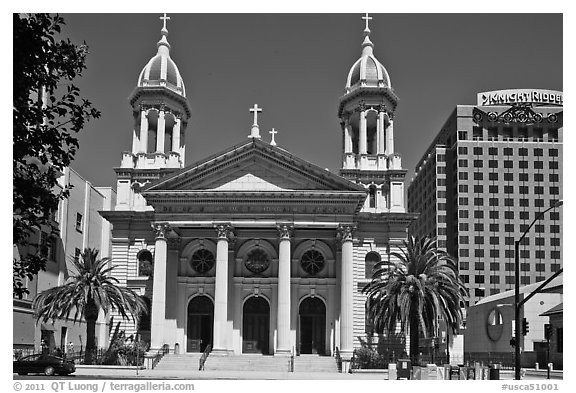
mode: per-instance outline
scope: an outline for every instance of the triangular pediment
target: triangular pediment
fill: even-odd
[[[284,150],[270,145],[259,140],[252,140],[246,143],[239,145],[187,167],[147,186],[142,190],[144,195],[159,192],[182,192],[191,191],[232,192],[264,192],[319,191],[354,192],[365,191],[362,187],[315,165],[296,157]]]

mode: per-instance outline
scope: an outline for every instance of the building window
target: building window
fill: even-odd
[[[528,161],[526,161],[522,160],[524,161],[519,161],[519,168],[523,169],[527,169],[528,167]]]
[[[543,250],[536,250],[535,253],[535,257],[538,259],[544,259],[545,257],[545,251]]]
[[[499,187],[496,185],[490,185],[489,188],[489,192],[492,193],[498,193],[499,191]]]
[[[544,180],[544,175],[541,173],[535,173],[534,176],[534,181],[539,182],[543,182]]]
[[[507,181],[514,181],[514,174],[512,173],[507,173],[509,172],[505,173],[504,174],[504,180]]]
[[[468,205],[468,198],[464,197],[460,197],[459,200],[459,205],[465,206],[463,205]]]
[[[484,257],[484,250],[482,249],[475,249],[474,252],[474,256],[477,257]],[[477,270],[481,270],[483,269],[479,269]]]
[[[57,239],[59,239],[55,236],[50,236],[49,243],[49,253],[48,251],[49,258],[50,260],[55,261],[57,260]]]
[[[474,160],[473,163],[474,167],[477,168],[482,168],[483,166],[483,161],[481,160]]]
[[[560,233],[560,226],[558,225],[551,225],[550,228],[550,232],[553,233]]]
[[[512,141],[513,139],[513,131],[511,127],[504,127],[503,130],[503,140],[506,141]]]
[[[519,129],[518,127],[518,140],[523,141],[528,141],[528,129],[524,127],[520,127]]]
[[[484,244],[484,237],[482,236],[475,236],[475,244]]]
[[[256,274],[260,274],[267,270],[270,265],[270,260],[267,253],[263,249],[259,248],[255,248],[247,254],[246,259],[244,263],[245,267],[251,272]],[[301,264],[304,268],[303,263],[304,257],[310,252],[315,252],[319,254],[322,259],[322,263],[318,263],[315,267],[320,266],[318,270],[313,273],[310,273],[308,270],[304,269],[309,274],[314,274],[321,270],[323,266],[323,259],[322,254],[315,251],[309,251],[305,253],[301,260]]]
[[[76,229],[78,232],[82,232],[82,224],[83,218],[82,214],[78,213],[76,215]]]
[[[459,239],[459,243],[462,244],[469,244],[469,240],[468,236],[460,236]]]
[[[474,193],[483,193],[483,186],[481,185],[474,185],[473,187]]]
[[[498,155],[498,148],[494,147],[491,147],[488,149],[489,155]]]
[[[467,140],[467,132],[465,131],[458,131],[458,139],[461,140]]]
[[[492,219],[499,219],[499,212],[498,210],[494,210],[489,212],[489,218]],[[490,224],[493,225],[499,225],[497,224]],[[496,231],[499,229],[495,229]]]
[[[533,140],[536,141],[543,141],[543,129],[541,128],[533,128]]]
[[[505,224],[505,231],[508,232],[514,232],[514,224]]]
[[[552,182],[558,182],[559,180],[559,175],[557,174],[549,174],[549,181]]]
[[[49,254],[48,237],[47,233],[43,232],[40,232],[40,255],[43,257],[48,257]]]
[[[482,275],[476,275],[475,278],[475,283],[479,284],[483,284],[485,281],[485,277]]]
[[[489,141],[493,141],[498,140],[498,129],[495,127],[492,127],[488,128],[488,139]],[[490,154],[492,154],[491,152]]]
[[[528,149],[526,148],[519,148],[518,150],[519,156],[528,156]]]
[[[483,149],[480,147],[474,147],[473,150],[473,154],[476,155],[482,155],[483,153]]]
[[[553,273],[558,272],[560,268],[560,264],[557,264],[554,263],[550,264],[550,271]]]
[[[511,276],[506,276],[505,279],[505,283],[508,284],[514,284],[514,280],[515,278]]]
[[[543,149],[541,148],[536,148],[532,151],[534,152],[534,156],[539,157],[543,156]]]
[[[464,159],[459,159],[458,162],[459,167],[468,167],[468,160]]]
[[[491,262],[490,265],[490,270],[492,271],[496,271],[496,272],[500,270],[500,264],[497,262]],[[490,250],[493,251],[500,251],[498,250]]]
[[[549,129],[548,132],[548,141],[551,142],[558,142],[558,129]]]
[[[459,226],[459,231],[468,231],[469,229],[469,224],[467,223],[460,223]]]
[[[550,148],[548,152],[549,152],[549,156],[552,157],[558,157],[558,149],[554,148]]]
[[[550,194],[554,195],[558,195],[559,193],[559,187],[555,186],[553,186],[549,188],[549,190]]]
[[[504,192],[507,194],[512,194],[514,191],[514,187],[510,185],[506,185],[505,187],[504,185]]]
[[[369,190],[369,207],[371,208],[375,208],[376,206],[376,188],[374,187],[370,187]]]
[[[464,184],[460,184],[458,187],[459,192],[462,193],[467,193],[468,191],[468,185]]]
[[[495,236],[491,236],[490,239],[490,244],[493,245],[499,245],[499,237]]]
[[[505,258],[514,258],[514,250],[508,249],[506,250],[505,251]]]
[[[505,270],[508,271],[514,271],[515,269],[515,264],[513,263],[505,263]],[[513,250],[510,250],[511,251],[513,252]],[[509,250],[505,250],[508,251],[509,251]]]
[[[543,233],[544,231],[544,225],[542,224],[537,224],[539,225],[535,225],[535,230],[533,230],[537,233]],[[525,230],[527,229],[527,225],[525,228],[526,228]],[[521,229],[522,231],[522,228]]]
[[[462,282],[467,284],[468,282],[469,284],[469,276],[467,275],[460,275],[460,278]]]
[[[527,195],[529,191],[528,190],[528,186],[519,186],[519,193],[525,195],[526,193]]]
[[[505,198],[504,201],[504,205],[507,206],[514,206],[514,202],[512,198]]]
[[[496,160],[489,160],[489,168],[498,168],[498,161]]]
[[[535,240],[535,245],[540,246],[544,246],[545,244],[545,239],[542,237],[536,237]]]
[[[520,199],[519,202],[520,206],[523,207],[528,207],[529,205],[529,200],[527,199]]]
[[[512,156],[513,154],[513,149],[511,148],[506,148],[502,149],[504,150],[504,155],[507,156]]]
[[[474,206],[483,206],[483,198],[474,198]]]
[[[543,169],[543,162],[541,161],[534,161],[534,168],[537,169]]]
[[[483,180],[483,173],[479,172],[475,172],[474,175],[474,180]]]
[[[530,284],[531,283],[530,276],[521,276],[520,278],[521,284],[526,285]]]
[[[519,216],[521,220],[528,220],[530,216],[529,217],[529,212],[525,211],[521,211]]]
[[[370,277],[371,279],[375,271],[375,266],[381,261],[381,257],[379,253],[372,251],[371,251],[366,254],[365,259],[365,278],[369,279]]]
[[[462,218],[468,218],[469,216],[469,211],[467,210],[459,210],[459,217]]]
[[[484,224],[482,223],[475,223],[474,226],[474,231],[478,231],[479,232],[484,231]]]
[[[535,271],[538,272],[545,272],[545,264],[541,263],[536,263],[535,266]]]
[[[485,288],[475,288],[475,297],[484,297],[485,295]]]
[[[468,180],[468,173],[466,172],[459,172],[459,180]]]
[[[493,181],[497,181],[499,177],[498,174],[498,172],[493,172],[489,173],[489,180]]]
[[[553,250],[550,252],[551,258],[552,259],[560,259],[560,251],[558,250]]]
[[[535,186],[534,189],[534,193],[540,195],[544,193],[544,187],[542,186]]]
[[[560,246],[560,238],[550,238],[550,245],[553,246]]]
[[[484,211],[482,210],[475,210],[474,213],[474,218],[484,218]]]
[[[524,259],[530,258],[530,250],[520,250],[520,257]]]
[[[473,129],[473,140],[482,140],[483,136],[483,128],[481,127],[474,126]]]
[[[519,179],[521,182],[528,181],[528,174],[526,173],[522,173],[520,174],[519,175]]]
[[[315,250],[312,250],[305,252],[301,259],[301,265],[304,271],[310,275],[314,275],[320,272],[323,268],[325,264],[324,256],[319,252]]]
[[[534,205],[536,207],[544,207],[544,200],[542,199],[535,199],[534,202],[535,202]]]
[[[468,152],[468,151],[467,147],[458,147],[458,154],[467,154]]]
[[[514,245],[515,243],[514,237],[505,237],[505,245]]]
[[[459,249],[459,253],[460,257],[469,257],[469,250],[467,249]]]
[[[549,169],[558,169],[559,167],[558,162],[556,161],[550,161],[549,164]]]
[[[489,206],[499,206],[499,203],[498,198],[489,198]]]
[[[469,263],[467,262],[459,262],[459,269],[462,270],[468,270],[469,268]]]
[[[212,252],[208,250],[204,249],[200,249],[193,254],[191,260],[191,265],[194,270],[200,274],[205,274],[209,272],[214,267],[215,263],[215,258]]]

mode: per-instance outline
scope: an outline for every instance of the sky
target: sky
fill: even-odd
[[[338,100],[343,94],[349,69],[360,56],[364,25],[361,13],[309,14],[230,14],[169,13],[168,29],[171,54],[183,78],[193,114],[186,130],[186,166],[244,141],[250,133],[253,117],[249,110],[255,103],[264,109],[258,118],[263,141],[271,141],[268,131],[274,127],[278,132],[275,142],[290,153],[337,173],[341,164],[341,130],[337,113]],[[373,13],[370,26],[375,55],[388,71],[393,89],[400,98],[394,123],[395,151],[401,155],[403,168],[408,170],[407,187],[417,163],[457,104],[475,104],[477,92],[511,88],[531,88],[563,90],[563,14],[413,14]],[[135,87],[140,72],[156,51],[162,25],[161,14],[63,14],[66,24],[62,33],[76,43],[87,42],[90,52],[85,73],[76,82],[83,96],[102,112],[101,118],[91,121],[79,135],[80,148],[72,167],[95,186],[116,186],[114,167],[120,166],[122,152],[131,150],[133,119],[128,97]]]

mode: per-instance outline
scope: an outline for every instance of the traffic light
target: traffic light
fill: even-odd
[[[515,337],[512,337],[510,341],[510,346],[515,347],[516,344]]]
[[[523,318],[522,321],[522,335],[526,336],[529,331],[529,323],[527,319],[525,318]]]
[[[552,325],[550,324],[545,324],[544,327],[544,336],[546,340],[550,340],[552,335]]]

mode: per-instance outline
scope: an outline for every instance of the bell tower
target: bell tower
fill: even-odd
[[[166,23],[170,18],[164,14],[160,40],[157,44],[157,54],[148,62],[139,75],[136,87],[129,97],[129,102],[132,108],[134,122],[131,151],[124,151],[122,155],[121,166],[115,169],[117,176],[117,199],[116,210],[150,210],[144,199],[137,191],[148,182],[153,181],[185,166],[185,130],[191,115],[191,111],[183,80],[176,65],[169,55],[171,47],[167,39],[168,33]]]
[[[388,73],[384,67],[373,54],[374,45],[370,39],[369,21],[373,18],[367,14],[361,18],[365,20],[364,38],[361,48],[361,56],[353,65],[348,74],[344,94],[339,100],[338,115],[340,119],[343,136],[343,156],[340,175],[367,188],[369,195],[362,211],[378,213],[387,212],[405,212],[404,199],[404,180],[407,171],[402,169],[400,155],[394,151],[394,134],[393,130],[394,114],[399,99],[393,91]]]

